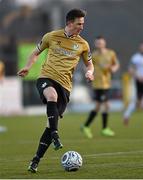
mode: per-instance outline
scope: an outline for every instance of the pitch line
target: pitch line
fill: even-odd
[[[119,155],[133,154],[138,154],[138,153],[142,154],[143,153],[142,149],[141,151],[128,151],[118,152],[114,152],[110,153],[112,152],[107,153],[103,153],[91,154],[86,154],[82,156],[86,157],[93,157],[106,156]]]
[[[89,154],[81,154],[81,156],[83,156],[83,158],[90,157],[88,158],[92,157],[93,158],[105,156],[117,156],[131,154],[142,154],[143,152],[143,150],[139,150],[137,151],[129,151],[115,152],[103,153]],[[3,162],[10,162],[14,160],[16,162],[25,162],[25,160],[30,156],[24,156],[23,158],[19,157],[20,158],[10,158],[9,160],[4,158],[0,158],[0,161]],[[61,158],[61,154],[60,156],[52,157],[48,157],[49,160],[50,159],[56,159],[54,160],[59,159]],[[43,159],[47,159],[48,158],[43,158]]]
[[[112,152],[106,153],[102,153],[88,154],[84,154],[82,155],[81,153],[81,156],[86,157],[90,157],[94,158],[102,156],[113,156],[111,155],[116,156],[131,154],[139,154],[137,153],[142,154],[143,153],[142,149],[141,151],[128,151],[118,152],[114,152],[110,153]],[[51,157],[51,159],[59,159],[59,157]]]

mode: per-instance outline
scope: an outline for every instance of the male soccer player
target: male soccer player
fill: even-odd
[[[111,74],[117,71],[119,67],[119,63],[117,59],[116,54],[113,50],[107,48],[106,45],[106,41],[104,37],[100,36],[98,36],[95,40],[95,51],[93,51],[92,56],[94,66],[96,75],[92,84],[93,86],[94,91],[95,99],[94,98],[96,104],[95,109],[91,111],[86,121],[82,127],[81,128],[82,132],[84,133],[86,137],[91,138],[93,137],[91,130],[89,127],[93,121],[95,117],[99,111],[102,104],[103,104],[104,108],[104,110],[102,113],[102,122],[103,126],[102,130],[102,134],[106,136],[114,136],[115,133],[108,127],[108,122],[109,98],[109,91],[111,87]]]
[[[3,62],[3,61],[0,60],[0,88],[3,84],[3,80],[5,75],[5,66]],[[4,132],[8,129],[6,127],[2,126],[0,126],[0,133],[3,132]]]
[[[133,54],[133,56],[131,58],[131,62],[129,68],[129,72],[130,74],[133,78],[135,82],[136,93],[136,97],[133,97],[130,102],[127,108],[124,113],[124,124],[127,125],[129,121],[130,117],[132,113],[135,110],[136,106],[137,103],[137,107],[141,108],[141,106],[143,95],[143,42],[141,42],[139,46],[139,51],[137,53]]]
[[[36,172],[37,170],[38,164],[40,160],[43,156],[52,142],[55,150],[62,148],[62,144],[59,137],[58,132],[58,121],[59,117],[62,117],[63,112],[64,112],[68,102],[71,89],[72,89],[72,76],[81,55],[87,68],[85,76],[88,81],[93,80],[93,75],[94,67],[93,67],[91,55],[88,43],[79,35],[83,28],[84,22],[85,12],[79,9],[73,9],[67,13],[66,18],[66,24],[65,29],[50,32],[44,35],[41,41],[33,52],[30,56],[26,65],[23,69],[18,72],[18,75],[23,77],[27,75],[32,65],[37,59],[38,55],[45,49],[48,48],[48,54],[47,59],[42,66],[40,78],[37,81],[37,87],[42,100],[46,104],[47,108],[47,115],[49,127],[47,126],[41,137],[39,145],[36,154],[30,163],[28,170],[32,172]]]

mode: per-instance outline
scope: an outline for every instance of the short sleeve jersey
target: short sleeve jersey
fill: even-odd
[[[107,51],[103,54],[102,55],[99,51],[95,50],[92,54],[92,58],[95,71],[95,77],[92,83],[93,84],[93,88],[98,89],[109,89],[111,86],[111,71],[105,67],[108,66],[109,66],[119,63],[117,59],[116,53],[113,50],[107,49]]]
[[[134,54],[131,58],[131,63],[134,67],[136,71],[136,77],[143,77],[143,54],[142,54],[138,52],[139,53]]]
[[[37,46],[38,50],[41,51],[46,50],[44,49],[48,48],[48,53],[47,58],[43,64],[41,70],[41,71],[40,77],[45,77],[50,78],[54,80],[60,84],[66,89],[71,92],[72,86],[72,79],[73,73],[76,67],[81,56],[82,56],[83,61],[86,63],[91,60],[91,55],[88,43],[80,36],[76,36],[68,37],[63,29],[57,31],[53,31],[44,35],[41,41]]]

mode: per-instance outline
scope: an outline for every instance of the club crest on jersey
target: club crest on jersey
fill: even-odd
[[[57,41],[57,45],[61,45],[61,41]]]
[[[78,50],[79,49],[79,45],[78,44],[74,44],[73,47],[74,50]]]

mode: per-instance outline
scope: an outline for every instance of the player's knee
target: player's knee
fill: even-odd
[[[104,104],[104,108],[106,112],[108,112],[110,108],[110,106],[109,102],[105,102]]]
[[[50,101],[57,102],[57,100],[58,96],[56,91],[53,87],[49,87],[45,89],[43,93],[44,93],[45,99],[46,97],[47,102]]]

